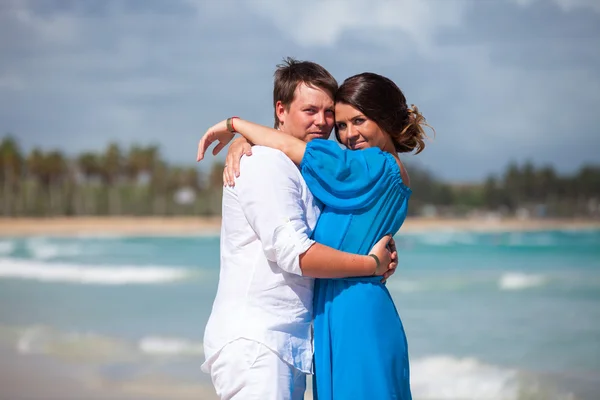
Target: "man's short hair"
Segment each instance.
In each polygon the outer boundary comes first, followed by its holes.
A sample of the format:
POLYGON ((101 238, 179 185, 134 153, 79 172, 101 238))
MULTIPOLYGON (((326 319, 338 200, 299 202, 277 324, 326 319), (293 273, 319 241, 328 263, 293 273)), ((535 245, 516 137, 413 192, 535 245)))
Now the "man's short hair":
POLYGON ((310 87, 318 88, 328 93, 333 99, 338 88, 338 84, 334 77, 324 68, 320 65, 309 61, 299 61, 291 57, 283 59, 283 63, 278 65, 274 75, 273 103, 274 109, 274 127, 279 128, 279 120, 277 114, 276 105, 279 100, 288 110, 294 99, 296 89, 299 84, 303 83, 310 87))

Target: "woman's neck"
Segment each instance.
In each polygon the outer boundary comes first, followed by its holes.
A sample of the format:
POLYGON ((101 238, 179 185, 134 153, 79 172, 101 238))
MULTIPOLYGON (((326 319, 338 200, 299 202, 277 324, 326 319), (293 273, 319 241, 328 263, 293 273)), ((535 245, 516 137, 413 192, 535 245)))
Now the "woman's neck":
POLYGON ((410 186, 410 179, 407 171, 399 157, 395 147, 391 139, 386 142, 386 144, 382 150, 391 154, 394 158, 400 170, 403 182, 406 186, 410 186))

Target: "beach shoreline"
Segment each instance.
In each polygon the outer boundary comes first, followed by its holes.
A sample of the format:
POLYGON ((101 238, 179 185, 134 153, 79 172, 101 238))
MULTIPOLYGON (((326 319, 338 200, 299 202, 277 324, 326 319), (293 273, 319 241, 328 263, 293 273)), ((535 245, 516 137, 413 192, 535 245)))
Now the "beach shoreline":
POLYGON ((5 346, 0 346, 0 399, 17 399, 40 400, 54 399, 73 400, 87 399, 92 400, 103 400, 107 399, 118 400, 188 400, 197 399, 216 400, 217 398, 211 385, 198 382, 189 382, 167 379, 161 376, 142 376, 131 381, 115 379, 109 379, 100 375, 95 366, 72 362, 40 354, 20 354, 5 346))
MULTIPOLYGON (((221 217, 63 217, 50 217, 48 218, 0 218, 0 237, 13 237, 39 235, 64 236, 91 235, 152 236, 205 235, 218 235, 220 231, 221 217)), ((462 231, 485 232, 521 231, 567 230, 588 229, 600 229, 600 220, 566 219, 519 219, 515 218, 497 219, 475 218, 433 218, 409 217, 404 224, 400 232, 405 233, 433 231, 462 231)))

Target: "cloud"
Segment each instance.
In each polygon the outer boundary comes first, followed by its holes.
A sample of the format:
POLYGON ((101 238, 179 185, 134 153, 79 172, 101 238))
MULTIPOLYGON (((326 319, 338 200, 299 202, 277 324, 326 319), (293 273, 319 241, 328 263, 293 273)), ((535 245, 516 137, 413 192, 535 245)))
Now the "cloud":
POLYGON ((549 162, 567 172, 587 161, 599 162, 600 135, 596 135, 600 119, 592 110, 600 106, 600 21, 593 2, 566 9, 556 3, 509 0, 502 2, 474 1, 310 0, 299 3, 246 0, 221 2, 182 0, 42 2, 21 0, 0 1, 0 131, 13 131, 27 150, 34 146, 61 148, 71 154, 87 149, 102 149, 110 139, 128 145, 135 142, 160 144, 165 156, 172 162, 193 162, 194 148, 203 130, 232 113, 268 125, 272 123, 271 95, 273 70, 285 55, 317 61, 329 69, 339 80, 362 71, 378 72, 396 81, 412 103, 416 103, 439 133, 433 143, 418 159, 442 176, 451 179, 479 179, 487 173, 501 170, 510 159, 549 162))
POLYGON ((253 11, 269 19, 284 35, 288 35, 298 44, 304 46, 334 46, 346 32, 352 31, 367 35, 376 40, 376 35, 393 35, 395 31, 404 33, 425 50, 433 37, 441 29, 459 26, 468 3, 464 0, 450 0, 438 1, 432 0, 410 1, 405 0, 397 1, 386 0, 380 1, 345 0, 309 0, 301 2, 277 2, 248 0, 253 6, 253 11))
POLYGON ((237 20, 222 14, 222 8, 211 11, 210 2, 203 5, 173 2, 168 10, 161 9, 165 2, 103 2, 95 9, 85 8, 91 2, 68 2, 66 8, 43 9, 40 2, 13 1, 3 6, 0 15, 0 31, 2 55, 0 62, 0 103, 4 105, 0 115, 7 128, 17 133, 28 147, 41 144, 65 147, 73 151, 104 146, 109 140, 117 140, 126 144, 132 142, 161 142, 171 159, 184 151, 176 140, 194 142, 202 127, 229 113, 223 112, 229 104, 241 108, 229 85, 242 85, 246 77, 256 73, 253 62, 241 63, 235 58, 253 51, 256 46, 226 45, 231 40, 222 28, 225 19, 237 25, 237 20), (210 40, 219 31, 218 40, 210 40), (171 142, 165 139, 177 137, 171 142))
MULTIPOLYGON (((595 0, 549 0, 559 6, 563 10, 568 12, 569 11, 580 9, 589 9, 596 12, 600 13, 600 3, 595 0)), ((536 3, 541 2, 548 2, 548 0, 510 0, 522 6, 530 6, 536 3)))

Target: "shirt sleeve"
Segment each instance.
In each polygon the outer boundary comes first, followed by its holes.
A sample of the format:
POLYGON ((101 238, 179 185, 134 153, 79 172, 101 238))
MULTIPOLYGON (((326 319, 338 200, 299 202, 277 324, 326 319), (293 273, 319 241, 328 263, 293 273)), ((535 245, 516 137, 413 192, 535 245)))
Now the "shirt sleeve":
POLYGON ((378 148, 370 148, 362 150, 351 150, 343 149, 335 142, 328 140, 316 139, 308 142, 300 167, 303 176, 312 194, 324 204, 342 210, 356 210, 370 206, 386 190, 386 186, 390 183, 390 171, 386 169, 387 156, 378 148))
POLYGON ((280 268, 287 272, 302 275, 299 262, 299 256, 305 252, 315 243, 309 236, 311 231, 306 220, 306 215, 297 168, 284 154, 276 150, 266 149, 262 151, 254 151, 254 155, 242 158, 240 166, 240 175, 236 180, 235 189, 245 217, 257 235, 262 245, 266 257, 269 261, 276 262, 280 268))

